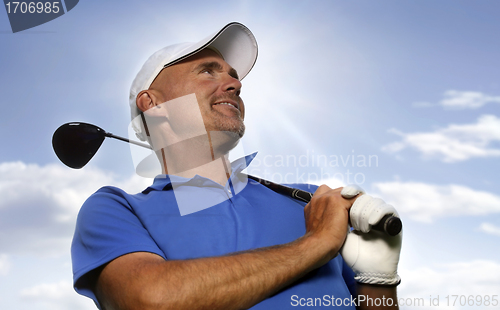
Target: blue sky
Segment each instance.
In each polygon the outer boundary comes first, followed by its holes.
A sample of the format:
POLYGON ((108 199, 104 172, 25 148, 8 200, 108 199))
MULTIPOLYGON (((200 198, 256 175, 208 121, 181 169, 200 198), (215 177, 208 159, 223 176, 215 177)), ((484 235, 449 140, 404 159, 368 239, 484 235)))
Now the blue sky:
POLYGON ((186 41, 198 41, 232 20, 241 22, 252 30, 259 44, 259 57, 253 70, 243 81, 242 95, 247 107, 247 130, 242 145, 246 152, 259 151, 258 160, 249 172, 280 181, 309 181, 337 186, 353 177, 369 193, 394 204, 404 221, 404 240, 400 268, 402 282, 399 296, 405 298, 425 298, 426 304, 421 309, 436 309, 428 304, 429 296, 440 297, 440 309, 460 309, 466 307, 445 307, 446 295, 498 295, 500 291, 500 183, 498 179, 500 150, 500 40, 499 3, 495 1, 360 1, 221 1, 214 3, 199 1, 81 1, 71 12, 43 25, 13 35, 5 11, 0 12, 0 91, 2 95, 0 171, 0 191, 5 198, 0 203, 0 303, 8 309, 93 309, 93 303, 72 292, 69 247, 77 211, 84 199, 101 186, 112 184, 136 193, 152 181, 135 176, 129 146, 119 141, 106 141, 94 159, 83 170, 70 170, 58 161, 51 147, 51 135, 59 125, 72 121, 90 122, 118 135, 126 135, 129 123, 128 90, 136 72, 150 54, 166 45, 186 41), (317 163, 318 158, 328 158, 327 162, 317 163), (362 165, 362 158, 373 160, 362 165))

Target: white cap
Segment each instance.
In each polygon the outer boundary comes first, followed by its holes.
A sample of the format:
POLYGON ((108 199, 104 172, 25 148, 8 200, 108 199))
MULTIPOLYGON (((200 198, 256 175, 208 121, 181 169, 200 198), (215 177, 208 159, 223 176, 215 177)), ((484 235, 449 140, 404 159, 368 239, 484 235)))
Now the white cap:
POLYGON ((241 23, 233 22, 225 26, 219 31, 196 43, 184 43, 167 46, 150 56, 138 73, 131 86, 129 98, 129 102, 131 110, 132 126, 138 138, 142 140, 146 140, 142 133, 139 115, 141 112, 136 105, 136 100, 137 94, 144 90, 147 90, 158 75, 164 68, 181 61, 195 54, 204 49, 209 47, 217 51, 229 65, 235 69, 242 80, 247 75, 254 65, 256 61, 258 51, 256 39, 248 28, 241 23))

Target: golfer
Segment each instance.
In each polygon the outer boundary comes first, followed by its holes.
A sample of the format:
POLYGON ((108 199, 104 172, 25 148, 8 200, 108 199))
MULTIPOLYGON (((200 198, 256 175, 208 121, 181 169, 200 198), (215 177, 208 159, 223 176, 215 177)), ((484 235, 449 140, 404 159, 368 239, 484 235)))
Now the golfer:
POLYGON ((353 186, 334 189, 303 184, 293 186, 315 192, 309 203, 283 195, 249 178, 242 172, 257 154, 251 154, 230 163, 227 155, 238 143, 245 131, 244 119, 246 106, 241 97, 242 80, 252 68, 257 59, 257 45, 253 34, 242 24, 232 23, 197 43, 186 43, 169 46, 153 54, 146 62, 133 82, 130 93, 132 124, 138 137, 151 145, 161 170, 151 186, 140 193, 131 195, 115 187, 103 187, 86 200, 80 211, 72 246, 74 285, 77 292, 93 299, 99 309, 282 309, 338 307, 345 309, 397 309, 396 288, 400 281, 397 271, 402 234, 392 237, 369 229, 386 214, 397 214, 393 207, 353 186))

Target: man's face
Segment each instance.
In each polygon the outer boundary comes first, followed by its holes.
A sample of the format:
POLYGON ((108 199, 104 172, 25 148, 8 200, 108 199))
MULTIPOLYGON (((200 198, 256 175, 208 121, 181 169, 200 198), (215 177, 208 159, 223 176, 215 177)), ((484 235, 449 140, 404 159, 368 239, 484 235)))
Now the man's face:
POLYGON ((228 64, 215 52, 209 49, 205 49, 181 62, 166 68, 160 73, 153 83, 150 88, 156 90, 161 93, 163 102, 168 101, 183 96, 195 93, 203 119, 204 124, 207 131, 225 131, 237 133, 239 137, 243 136, 245 128, 243 120, 244 118, 244 104, 239 95, 242 85, 235 70, 228 64))

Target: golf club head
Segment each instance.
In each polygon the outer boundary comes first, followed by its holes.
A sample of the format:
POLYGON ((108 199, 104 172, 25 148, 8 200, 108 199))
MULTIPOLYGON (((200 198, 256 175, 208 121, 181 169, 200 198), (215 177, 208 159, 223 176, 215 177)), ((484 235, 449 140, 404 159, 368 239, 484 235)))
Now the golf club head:
POLYGON ((91 124, 79 122, 71 122, 60 126, 53 134, 52 142, 53 148, 58 158, 66 165, 75 169, 79 169, 85 166, 95 154, 103 142, 106 136, 106 132, 97 126, 91 124))

